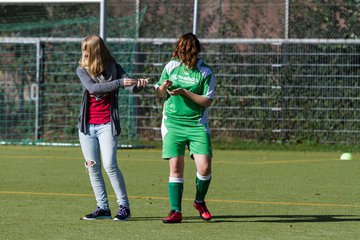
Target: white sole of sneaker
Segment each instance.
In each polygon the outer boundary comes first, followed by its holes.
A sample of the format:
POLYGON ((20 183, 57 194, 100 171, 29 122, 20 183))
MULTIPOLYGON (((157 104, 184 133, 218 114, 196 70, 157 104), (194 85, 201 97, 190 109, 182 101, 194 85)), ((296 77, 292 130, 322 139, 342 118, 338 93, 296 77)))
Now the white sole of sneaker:
POLYGON ((112 218, 110 215, 109 217, 105 217, 91 218, 87 218, 85 217, 79 219, 83 220, 91 220, 89 221, 96 220, 103 220, 112 219, 112 218))
POLYGON ((126 219, 122 219, 114 218, 113 221, 126 221, 130 220, 131 216, 130 214, 126 219))

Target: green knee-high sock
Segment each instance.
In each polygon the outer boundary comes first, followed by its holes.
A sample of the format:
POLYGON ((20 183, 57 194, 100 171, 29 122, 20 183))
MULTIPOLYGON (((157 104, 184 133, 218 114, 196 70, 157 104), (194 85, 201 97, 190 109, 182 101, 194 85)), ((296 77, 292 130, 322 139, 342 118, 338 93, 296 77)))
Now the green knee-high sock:
POLYGON ((211 178, 207 180, 200 180, 197 176, 196 179, 196 196, 195 200, 198 202, 203 202, 207 193, 211 180, 211 178))
POLYGON ((170 200, 171 209, 177 211, 181 211, 181 205, 183 190, 183 183, 173 182, 169 182, 168 185, 169 200, 170 200))

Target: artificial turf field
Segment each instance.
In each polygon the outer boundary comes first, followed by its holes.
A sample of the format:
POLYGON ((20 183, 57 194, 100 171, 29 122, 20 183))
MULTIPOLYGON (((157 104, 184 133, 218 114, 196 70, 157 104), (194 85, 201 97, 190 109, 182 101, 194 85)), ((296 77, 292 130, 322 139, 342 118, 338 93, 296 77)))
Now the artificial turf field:
MULTIPOLYGON (((360 239, 360 155, 353 154, 353 161, 339 161, 340 152, 263 151, 214 150, 213 177, 207 197, 207 205, 213 216, 210 222, 202 221, 192 206, 195 184, 195 164, 187 157, 185 165, 185 183, 183 201, 183 220, 181 224, 165 225, 160 220, 170 211, 167 195, 168 163, 161 159, 161 150, 155 149, 118 150, 118 161, 125 177, 131 204, 132 216, 131 220, 124 222, 115 222, 111 220, 93 221, 79 220, 82 216, 94 210, 96 205, 87 174, 83 165, 83 159, 79 147, 0 146, 0 239, 48 239, 190 239, 264 239, 285 240, 308 239, 325 240, 344 239, 360 239)), ((116 200, 108 180, 107 185, 113 216, 117 211, 116 200)))

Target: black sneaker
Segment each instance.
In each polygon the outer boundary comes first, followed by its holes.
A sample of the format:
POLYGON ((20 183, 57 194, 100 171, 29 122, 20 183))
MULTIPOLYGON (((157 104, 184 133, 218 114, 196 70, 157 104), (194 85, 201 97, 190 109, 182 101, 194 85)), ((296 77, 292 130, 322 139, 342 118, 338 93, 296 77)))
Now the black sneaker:
POLYGON ((130 209, 128 206, 120 206, 119 210, 117 214, 114 218, 113 220, 116 221, 120 221, 118 220, 124 221, 128 220, 131 216, 130 209))
POLYGON ((80 219, 85 220, 95 220, 110 219, 112 218, 110 209, 105 210, 100 208, 101 207, 97 207, 97 209, 91 213, 87 215, 80 219))

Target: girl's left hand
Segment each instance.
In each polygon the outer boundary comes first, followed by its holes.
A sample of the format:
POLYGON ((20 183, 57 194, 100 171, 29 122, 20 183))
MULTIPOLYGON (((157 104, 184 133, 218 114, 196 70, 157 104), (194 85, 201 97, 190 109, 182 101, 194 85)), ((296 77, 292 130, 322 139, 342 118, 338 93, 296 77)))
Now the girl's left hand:
POLYGON ((138 80, 137 79, 125 78, 124 79, 124 85, 127 86, 133 86, 138 84, 138 80))

